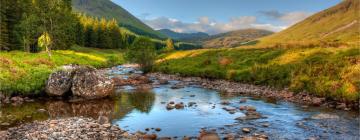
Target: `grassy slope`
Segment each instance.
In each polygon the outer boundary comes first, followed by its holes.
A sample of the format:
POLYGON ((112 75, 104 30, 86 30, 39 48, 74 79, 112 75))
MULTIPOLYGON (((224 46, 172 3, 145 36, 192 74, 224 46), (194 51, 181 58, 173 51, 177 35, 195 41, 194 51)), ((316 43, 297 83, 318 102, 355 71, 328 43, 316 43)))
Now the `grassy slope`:
POLYGON ((255 40, 255 39, 266 36, 272 34, 272 32, 270 31, 258 29, 243 29, 241 30, 233 31, 216 35, 214 35, 207 39, 203 40, 203 42, 202 43, 205 48, 211 48, 230 47, 234 47, 242 45, 242 43, 244 43, 255 40))
POLYGON ((72 50, 61 50, 53 51, 51 59, 45 52, 39 53, 28 53, 20 51, 4 52, 0 52, 0 91, 7 93, 30 94, 39 93, 43 87, 50 73, 62 65, 69 64, 74 64, 89 65, 98 68, 103 67, 107 67, 123 63, 122 53, 117 50, 106 50, 94 49, 79 47, 73 47, 72 50))
POLYGON ((117 5, 110 0, 73 0, 72 3, 75 11, 79 11, 88 14, 92 16, 109 18, 109 19, 113 18, 117 20, 122 26, 138 34, 147 36, 154 37, 166 38, 166 36, 154 30, 145 24, 130 13, 121 7, 117 5))
POLYGON ((356 101, 359 99, 360 75, 360 54, 358 47, 338 48, 328 48, 317 47, 313 48, 289 48, 285 49, 273 48, 244 48, 204 50, 180 51, 161 56, 164 61, 157 64, 157 71, 174 74, 178 73, 184 76, 199 76, 209 78, 215 78, 226 79, 240 82, 263 85, 268 85, 281 88, 289 87, 295 91, 300 91, 304 90, 322 97, 327 97, 331 99, 351 101, 356 101))
POLYGON ((338 40, 341 42, 359 43, 360 25, 360 17, 359 13, 360 9, 360 0, 346 0, 335 6, 318 13, 308 18, 303 21, 296 24, 290 28, 268 37, 263 38, 261 41, 263 44, 276 43, 285 43, 319 41, 319 40, 326 41, 331 41, 338 40))

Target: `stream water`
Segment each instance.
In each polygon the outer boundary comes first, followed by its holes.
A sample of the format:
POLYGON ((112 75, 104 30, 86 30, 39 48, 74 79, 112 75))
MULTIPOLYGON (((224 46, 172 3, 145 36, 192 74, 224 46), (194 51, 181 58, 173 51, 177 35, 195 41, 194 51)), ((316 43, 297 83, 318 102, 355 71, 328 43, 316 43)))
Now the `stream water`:
MULTIPOLYGON (((161 85, 149 90, 139 90, 132 87, 120 87, 115 96, 111 98, 106 99, 78 102, 74 102, 67 100, 45 100, 39 99, 31 103, 26 103, 19 105, 3 105, 0 109, 0 129, 4 130, 10 127, 36 120, 43 120, 51 118, 58 118, 80 116, 96 118, 101 115, 108 116, 113 124, 119 125, 122 129, 127 130, 132 133, 139 131, 146 132, 147 128, 149 129, 147 133, 155 133, 159 136, 168 136, 181 138, 184 136, 198 136, 201 129, 214 130, 222 137, 230 133, 237 135, 253 135, 254 133, 265 134, 271 139, 305 139, 309 138, 326 139, 359 139, 359 116, 358 112, 351 112, 321 108, 322 107, 304 107, 290 103, 259 99, 241 96, 232 96, 212 90, 205 89, 195 85, 177 89, 170 88, 179 81, 171 81, 166 85, 161 85), (235 119, 244 115, 245 111, 241 111, 237 108, 244 105, 256 107, 256 110, 265 118, 241 121, 235 119), (168 110, 166 107, 171 100, 176 103, 183 102, 186 107, 183 109, 176 109, 168 110), (251 129, 251 133, 244 133, 241 129, 246 127, 251 129), (236 108, 236 111, 231 113, 222 108, 236 108), (240 103, 241 98, 247 98, 246 103, 240 103), (222 104, 223 101, 228 101, 230 104, 222 104), (155 128, 161 128, 161 131, 156 131, 155 128), (187 105, 192 102, 193 106, 187 105)), ((124 75, 124 78, 132 70, 127 68, 118 67, 118 69, 109 71, 112 75, 124 75)))

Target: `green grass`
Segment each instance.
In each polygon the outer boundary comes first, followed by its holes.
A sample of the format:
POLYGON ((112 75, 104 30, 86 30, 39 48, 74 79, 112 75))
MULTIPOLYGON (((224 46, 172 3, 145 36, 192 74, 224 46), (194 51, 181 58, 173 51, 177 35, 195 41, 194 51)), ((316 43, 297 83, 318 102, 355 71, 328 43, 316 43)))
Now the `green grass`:
POLYGON ((72 47, 72 50, 61 50, 53 51, 51 59, 45 52, 37 53, 27 53, 22 51, 0 52, 0 91, 6 94, 10 94, 31 95, 41 93, 44 87, 46 81, 50 73, 51 73, 59 67, 63 65, 70 64, 88 65, 97 68, 109 67, 114 65, 121 64, 124 62, 121 51, 117 50, 105 50, 80 47, 72 47))
POLYGON ((354 46, 345 48, 327 48, 321 47, 305 48, 301 47, 279 48, 239 48, 227 49, 180 51, 160 56, 160 59, 156 67, 156 71, 173 74, 179 73, 183 76, 197 76, 209 78, 224 79, 259 85, 268 85, 279 88, 284 88, 288 87, 294 91, 299 92, 304 90, 321 97, 325 97, 329 99, 351 101, 359 101, 360 78, 360 56, 359 47, 354 46))

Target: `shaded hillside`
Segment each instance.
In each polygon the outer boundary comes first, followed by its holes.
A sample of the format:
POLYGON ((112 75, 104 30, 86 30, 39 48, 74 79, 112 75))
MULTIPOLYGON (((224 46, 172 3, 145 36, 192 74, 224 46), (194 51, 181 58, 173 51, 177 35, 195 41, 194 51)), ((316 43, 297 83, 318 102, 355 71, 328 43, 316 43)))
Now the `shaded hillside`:
POLYGON ((183 41, 187 41, 197 39, 204 39, 209 37, 210 36, 206 33, 201 32, 195 33, 181 33, 175 32, 169 29, 160 29, 162 30, 157 30, 161 33, 168 36, 169 37, 173 39, 183 41))
POLYGON ((72 0, 72 3, 74 10, 80 12, 85 13, 92 16, 99 17, 104 17, 110 19, 114 18, 115 19, 119 22, 121 26, 126 28, 137 34, 151 37, 160 38, 166 38, 166 36, 154 30, 142 22, 134 16, 124 9, 110 0, 72 0))
POLYGON ((354 43, 359 41, 360 19, 359 13, 360 9, 359 10, 360 0, 345 0, 337 5, 313 15, 289 28, 273 35, 260 40, 264 43, 304 43, 316 41, 346 42, 354 43))
POLYGON ((210 48, 229 47, 234 47, 247 44, 253 42, 254 42, 255 39, 259 38, 272 34, 272 32, 270 31, 258 29, 243 29, 241 30, 233 31, 216 35, 210 37, 204 40, 203 41, 202 43, 205 48, 210 48))

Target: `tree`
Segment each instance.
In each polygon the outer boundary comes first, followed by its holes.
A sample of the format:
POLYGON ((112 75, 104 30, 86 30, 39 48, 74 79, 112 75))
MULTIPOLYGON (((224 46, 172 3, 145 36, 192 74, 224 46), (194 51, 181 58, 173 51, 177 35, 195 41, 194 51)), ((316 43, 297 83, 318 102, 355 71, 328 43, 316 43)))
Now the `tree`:
POLYGON ((156 51, 155 47, 153 43, 149 38, 143 37, 137 37, 131 47, 128 49, 125 55, 125 59, 131 63, 135 63, 139 64, 144 73, 150 72, 152 69, 155 62, 156 56, 156 51))
POLYGON ((22 20, 22 32, 21 36, 23 44, 29 44, 27 43, 38 42, 36 41, 32 41, 33 39, 37 39, 45 33, 46 33, 50 39, 48 50, 57 49, 68 49, 71 45, 75 43, 76 29, 75 31, 77 18, 71 11, 71 5, 69 5, 70 0, 32 0, 32 6, 30 11, 28 11, 22 20), (32 30, 37 31, 34 33, 28 30, 32 30), (28 29, 28 27, 36 27, 32 28, 28 29), (32 42, 27 42, 30 40, 32 42))
POLYGON ((166 41, 166 46, 165 50, 169 52, 170 51, 171 51, 175 50, 174 45, 174 41, 173 43, 172 39, 168 38, 166 41))
POLYGON ((111 40, 112 48, 118 48, 116 49, 123 48, 122 42, 122 38, 119 26, 118 25, 118 24, 115 19, 113 19, 108 23, 108 27, 109 35, 111 40))
POLYGON ((8 45, 9 47, 9 32, 7 24, 7 19, 6 14, 5 3, 3 3, 3 0, 1 0, 0 11, 0 51, 3 50, 9 50, 8 45))

